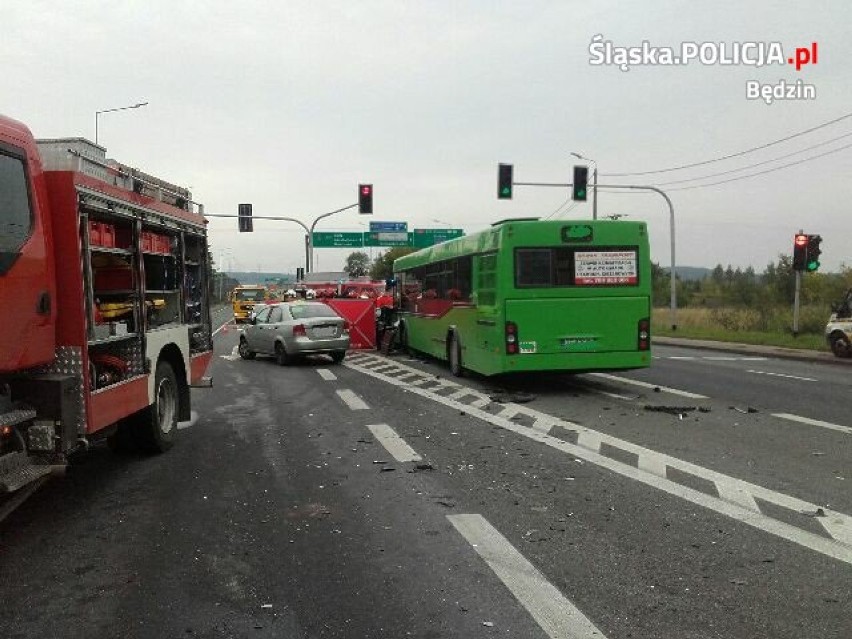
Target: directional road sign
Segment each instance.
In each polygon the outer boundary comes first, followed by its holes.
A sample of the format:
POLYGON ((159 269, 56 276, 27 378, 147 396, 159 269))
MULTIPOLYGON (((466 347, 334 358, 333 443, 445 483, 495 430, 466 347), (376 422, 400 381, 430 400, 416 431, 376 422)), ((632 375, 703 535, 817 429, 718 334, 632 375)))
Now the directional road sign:
POLYGON ((412 235, 412 246, 415 248, 424 248, 452 239, 463 236, 464 234, 463 229, 414 229, 412 235))
POLYGON ((410 240, 410 233, 403 231, 401 232, 374 232, 364 233, 364 246, 371 247, 406 247, 411 245, 410 240))
POLYGON ((407 232, 408 229, 407 222, 394 222, 372 221, 370 223, 370 232, 374 233, 377 232, 407 232))
POLYGON ((314 232, 312 238, 314 248, 339 248, 364 247, 364 234, 357 232, 314 232))

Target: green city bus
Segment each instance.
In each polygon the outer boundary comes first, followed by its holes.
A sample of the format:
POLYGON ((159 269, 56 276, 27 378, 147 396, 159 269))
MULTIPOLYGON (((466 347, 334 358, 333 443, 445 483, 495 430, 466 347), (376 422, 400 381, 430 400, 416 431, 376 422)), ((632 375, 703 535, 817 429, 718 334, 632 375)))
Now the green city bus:
POLYGON ((448 361, 454 376, 466 369, 485 375, 526 371, 593 371, 642 368, 650 365, 651 267, 646 223, 620 220, 584 221, 541 221, 536 218, 501 220, 485 231, 458 238, 395 259, 396 305, 400 314, 399 338, 403 346, 448 361))

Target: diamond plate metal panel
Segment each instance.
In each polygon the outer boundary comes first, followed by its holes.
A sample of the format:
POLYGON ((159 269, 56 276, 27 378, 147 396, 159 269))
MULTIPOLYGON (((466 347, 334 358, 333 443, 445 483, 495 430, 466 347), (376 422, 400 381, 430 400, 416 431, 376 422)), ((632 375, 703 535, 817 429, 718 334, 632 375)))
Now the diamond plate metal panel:
POLYGON ((78 403, 77 410, 78 418, 77 429, 79 434, 86 434, 86 406, 84 394, 84 372, 82 348, 75 346, 57 346, 55 353, 55 361, 49 365, 36 369, 36 372, 51 373, 58 373, 73 376, 79 380, 77 399, 78 403))

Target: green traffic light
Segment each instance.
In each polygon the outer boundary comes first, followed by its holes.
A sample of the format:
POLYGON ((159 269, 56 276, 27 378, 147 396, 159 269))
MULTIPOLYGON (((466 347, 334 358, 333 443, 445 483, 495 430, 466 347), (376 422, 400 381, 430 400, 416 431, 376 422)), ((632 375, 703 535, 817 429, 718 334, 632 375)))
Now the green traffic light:
POLYGON ((502 195, 510 195, 511 193, 511 188, 507 186, 508 187, 504 187, 501 192, 502 195))
POLYGON ((808 272, 814 272, 818 270, 820 266, 820 262, 818 261, 809 261, 806 266, 808 272))
POLYGON ((577 198, 581 198, 581 199, 586 197, 586 191, 583 189, 578 189, 576 193, 577 198))

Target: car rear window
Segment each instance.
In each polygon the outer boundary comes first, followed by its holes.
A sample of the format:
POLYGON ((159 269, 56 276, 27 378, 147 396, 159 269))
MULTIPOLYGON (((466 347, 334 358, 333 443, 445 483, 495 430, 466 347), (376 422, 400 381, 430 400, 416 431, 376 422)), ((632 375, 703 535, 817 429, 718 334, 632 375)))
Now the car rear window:
POLYGON ((339 317, 335 311, 325 304, 296 304, 289 306, 290 313, 294 319, 332 317, 336 318, 339 317))

